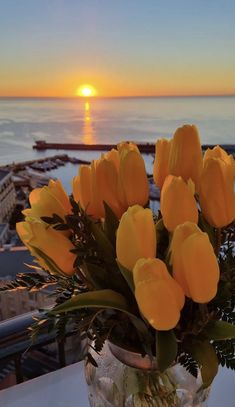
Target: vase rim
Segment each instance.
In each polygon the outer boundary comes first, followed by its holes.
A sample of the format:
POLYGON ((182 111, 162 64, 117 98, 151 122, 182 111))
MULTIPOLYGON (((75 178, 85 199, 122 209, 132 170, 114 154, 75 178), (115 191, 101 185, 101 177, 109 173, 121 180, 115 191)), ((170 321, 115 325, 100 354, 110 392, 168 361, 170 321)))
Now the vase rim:
POLYGON ((159 370, 157 362, 156 357, 152 357, 152 358, 148 355, 142 356, 141 353, 122 347, 109 340, 108 341, 108 345, 111 352, 119 361, 129 366, 137 369, 146 370, 159 370))

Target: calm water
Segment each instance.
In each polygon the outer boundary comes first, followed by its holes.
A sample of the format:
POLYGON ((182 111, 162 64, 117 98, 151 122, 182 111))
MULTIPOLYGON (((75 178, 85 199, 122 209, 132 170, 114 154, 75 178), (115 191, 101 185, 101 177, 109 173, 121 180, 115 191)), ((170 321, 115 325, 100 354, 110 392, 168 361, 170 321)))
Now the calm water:
MULTIPOLYGON (((78 99, 0 99, 0 166, 14 161, 21 161, 44 156, 51 156, 57 152, 50 150, 43 152, 37 152, 31 148, 35 140, 40 139, 53 142, 88 143, 116 143, 122 140, 146 141, 153 142, 159 137, 170 137, 178 126, 187 123, 197 125, 200 132, 202 143, 235 143, 235 97, 202 97, 172 98, 141 98, 107 99, 94 99, 88 102, 78 99)), ((72 151, 67 153, 73 156, 78 156, 82 158, 93 158, 99 156, 99 152, 89 153, 72 151)), ((70 176, 71 170, 70 166, 64 173, 68 173, 66 177, 70 176)))

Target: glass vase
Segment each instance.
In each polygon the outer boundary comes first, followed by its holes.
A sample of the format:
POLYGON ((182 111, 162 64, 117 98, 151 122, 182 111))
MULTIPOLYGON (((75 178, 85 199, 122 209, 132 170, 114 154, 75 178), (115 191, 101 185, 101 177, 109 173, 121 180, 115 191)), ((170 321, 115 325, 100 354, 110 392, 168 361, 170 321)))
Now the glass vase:
POLYGON ((202 407, 206 407, 209 393, 209 389, 202 389, 202 384, 201 377, 195 378, 188 372, 180 364, 176 364, 169 368, 164 373, 160 373, 155 364, 148 356, 143 357, 139 354, 126 350, 106 341, 102 351, 98 354, 92 350, 90 352, 95 360, 97 367, 90 363, 85 363, 85 375, 88 387, 88 392, 89 402, 91 407, 202 407))

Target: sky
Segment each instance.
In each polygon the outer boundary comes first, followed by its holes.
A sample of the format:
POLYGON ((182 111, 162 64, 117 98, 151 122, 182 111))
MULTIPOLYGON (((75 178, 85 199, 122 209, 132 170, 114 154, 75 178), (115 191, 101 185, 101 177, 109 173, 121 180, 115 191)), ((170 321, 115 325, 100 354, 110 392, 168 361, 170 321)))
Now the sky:
POLYGON ((98 96, 210 95, 235 94, 235 0, 219 0, 0 0, 0 96, 47 97, 71 97, 76 95, 77 88, 84 83, 92 84, 96 89, 98 96))

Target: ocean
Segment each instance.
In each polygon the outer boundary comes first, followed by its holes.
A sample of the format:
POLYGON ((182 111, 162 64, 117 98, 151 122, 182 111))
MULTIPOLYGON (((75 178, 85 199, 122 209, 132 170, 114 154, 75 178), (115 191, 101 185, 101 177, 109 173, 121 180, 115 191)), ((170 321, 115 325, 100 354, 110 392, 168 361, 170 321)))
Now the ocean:
MULTIPOLYGON (((117 143, 123 140, 130 140, 140 142, 155 142, 157 138, 162 137, 170 138, 178 126, 188 123, 197 125, 200 133, 202 143, 217 144, 235 144, 235 97, 158 97, 142 98, 123 98, 67 99, 32 99, 4 98, 0 99, 0 166, 10 163, 39 158, 65 152, 63 151, 49 150, 42 152, 38 152, 32 149, 35 140, 44 140, 54 142, 83 143, 89 144, 98 143, 117 143)), ((61 177, 68 190, 68 181, 77 170, 70 164, 65 168, 56 170, 51 174, 61 177)), ((67 154, 84 159, 98 158, 100 152, 92 152, 66 151, 67 154)), ((147 170, 151 171, 152 160, 147 160, 147 170)))

